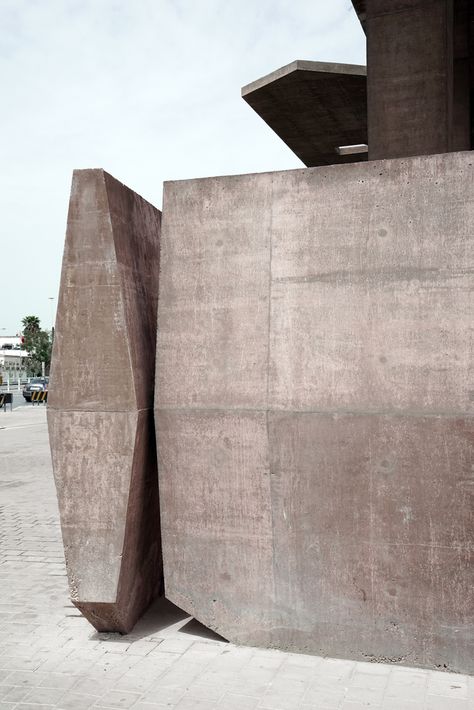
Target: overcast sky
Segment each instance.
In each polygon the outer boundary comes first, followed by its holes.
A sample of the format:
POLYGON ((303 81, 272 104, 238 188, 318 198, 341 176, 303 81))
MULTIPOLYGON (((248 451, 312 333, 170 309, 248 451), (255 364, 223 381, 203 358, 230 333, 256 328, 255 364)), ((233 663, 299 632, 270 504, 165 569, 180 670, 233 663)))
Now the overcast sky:
POLYGON ((0 0, 1 166, 1 258, 0 335, 17 333, 23 315, 38 315, 44 327, 51 328, 51 296, 57 300, 71 176, 73 168, 101 167, 160 208, 163 180, 215 175, 290 169, 303 165, 240 97, 240 87, 296 59, 365 64, 365 38, 349 0, 0 0))

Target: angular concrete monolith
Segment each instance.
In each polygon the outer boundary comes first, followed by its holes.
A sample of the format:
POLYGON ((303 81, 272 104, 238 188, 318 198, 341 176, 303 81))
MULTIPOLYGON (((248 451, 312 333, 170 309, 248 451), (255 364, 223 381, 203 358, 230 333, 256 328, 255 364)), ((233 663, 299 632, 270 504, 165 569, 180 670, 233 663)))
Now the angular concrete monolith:
POLYGON ((223 636, 236 642, 347 657, 474 671, 474 589, 472 495, 473 394, 472 375, 472 309, 474 241, 474 161, 471 152, 262 174, 165 183, 158 330, 156 412, 164 570, 166 597, 223 636))
POLYGON ((102 170, 78 170, 73 176, 56 327, 48 408, 48 418, 54 474, 56 482, 70 591, 73 602, 98 630, 127 632, 160 591, 162 574, 156 453, 152 406, 153 400, 161 212, 102 170))

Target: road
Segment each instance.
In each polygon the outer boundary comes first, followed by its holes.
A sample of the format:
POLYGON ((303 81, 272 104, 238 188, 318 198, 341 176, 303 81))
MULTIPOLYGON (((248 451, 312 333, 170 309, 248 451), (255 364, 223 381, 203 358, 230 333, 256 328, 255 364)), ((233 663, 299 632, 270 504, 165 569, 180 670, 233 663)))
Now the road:
MULTIPOLYGON (((22 395, 21 390, 20 392, 16 389, 10 388, 10 390, 13 394, 13 409, 17 409, 17 408, 25 406, 29 407, 34 406, 26 401, 22 395)), ((6 386, 2 386, 4 387, 0 387, 0 395, 7 391, 6 386)), ((10 408, 8 404, 8 411, 10 408)), ((0 413, 1 415, 1 410, 0 413)))

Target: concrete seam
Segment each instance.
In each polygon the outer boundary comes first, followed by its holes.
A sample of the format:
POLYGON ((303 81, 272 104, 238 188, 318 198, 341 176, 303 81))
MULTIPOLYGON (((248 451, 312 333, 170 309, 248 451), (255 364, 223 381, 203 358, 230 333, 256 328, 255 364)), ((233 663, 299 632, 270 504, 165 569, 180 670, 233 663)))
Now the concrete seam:
POLYGON ((63 414, 70 413, 89 413, 96 414, 94 413, 106 414, 123 413, 134 414, 138 414, 142 412, 150 411, 154 410, 152 406, 143 408, 115 409, 66 409, 59 407, 59 408, 51 405, 47 405, 47 410, 59 412, 63 414))
POLYGON ((270 376, 271 354, 271 335, 272 313, 272 259, 273 237, 273 209, 274 177, 272 174, 270 193, 269 243, 269 269, 268 292, 268 300, 267 363, 266 372, 267 378, 265 418, 266 428, 268 466, 268 482, 270 505, 271 538, 272 552, 272 591, 273 597, 276 602, 277 588, 276 581, 277 551, 275 540, 275 523, 272 488, 272 460, 270 446, 269 408, 270 402, 270 376))
MULTIPOLYGON (((247 413, 267 413, 287 415, 301 414, 302 415, 309 415, 313 414, 325 416, 377 416, 439 418, 457 418, 470 419, 474 418, 474 412, 458 411, 442 411, 428 412, 421 410, 405 410, 397 411, 381 409, 368 410, 334 409, 297 409, 265 407, 266 408, 234 407, 230 406, 226 407, 197 407, 173 406, 161 405, 155 408, 155 412, 177 412, 186 414, 199 413, 226 413, 230 414, 247 413)), ((86 410, 68 410, 71 411, 88 411, 86 410)), ((143 411, 141 410, 123 410, 126 411, 143 411)))
POLYGON ((267 363, 266 374, 267 378, 266 389, 266 409, 268 410, 270 402, 270 370, 271 358, 270 354, 271 344, 271 331, 272 301, 272 254, 273 240, 272 236, 273 222, 273 194, 274 178, 272 175, 271 184, 271 197, 270 208, 269 231, 269 267, 268 290, 267 328, 267 363))

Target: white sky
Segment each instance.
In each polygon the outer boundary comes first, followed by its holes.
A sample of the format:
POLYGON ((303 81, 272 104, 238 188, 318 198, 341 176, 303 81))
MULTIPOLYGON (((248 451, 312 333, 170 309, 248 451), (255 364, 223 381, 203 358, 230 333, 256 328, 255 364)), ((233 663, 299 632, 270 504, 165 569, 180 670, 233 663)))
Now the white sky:
POLYGON ((101 167, 160 208, 163 180, 215 175, 290 169, 303 165, 240 97, 240 87, 296 59, 365 64, 365 39, 350 0, 101 0, 0 0, 0 84, 2 88, 0 146, 1 263, 0 335, 17 333, 24 315, 38 315, 44 327, 51 328, 51 301, 58 293, 71 175, 73 168, 101 167))

